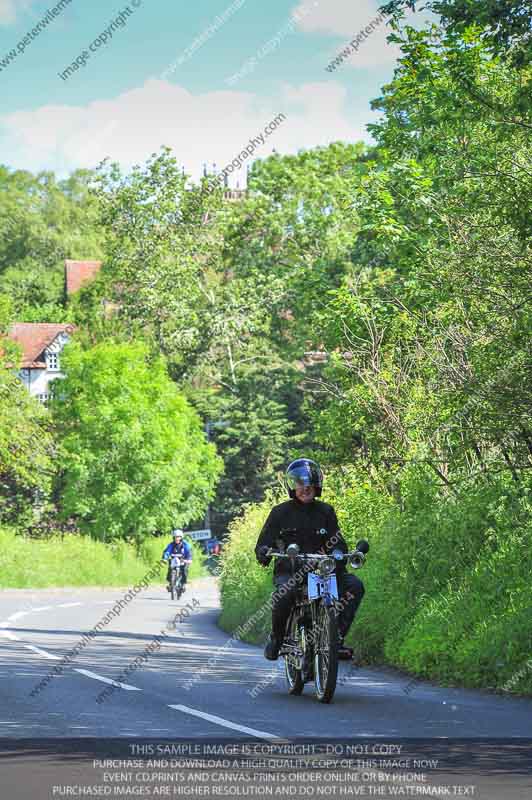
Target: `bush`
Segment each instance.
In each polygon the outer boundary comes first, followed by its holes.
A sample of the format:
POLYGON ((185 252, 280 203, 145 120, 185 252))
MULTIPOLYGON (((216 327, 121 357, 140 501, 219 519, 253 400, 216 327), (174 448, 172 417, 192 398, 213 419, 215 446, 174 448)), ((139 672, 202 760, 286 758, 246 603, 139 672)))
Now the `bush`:
MULTIPOLYGON (((68 534, 62 537, 53 536, 45 540, 37 540, 17 534, 13 529, 1 528, 0 533, 0 588, 35 588, 73 586, 131 586, 144 577, 160 559, 164 547, 170 540, 168 536, 152 537, 144 540, 139 556, 135 545, 121 541, 111 544, 106 544, 78 534, 68 534)), ((199 547, 193 542, 194 554, 189 577, 194 578, 206 574, 203 565, 203 555, 199 547)), ((153 583, 164 583, 167 569, 162 564, 159 575, 153 583)))
MULTIPOLYGON (((222 600, 222 613, 219 620, 220 626, 227 631, 233 631, 240 623, 244 622, 263 606, 272 591, 271 570, 264 569, 255 559, 254 549, 258 535, 272 506, 281 500, 270 493, 262 503, 245 505, 243 513, 230 524, 229 536, 220 558, 220 588, 222 600)), ((245 638, 249 641, 257 641, 263 639, 270 627, 271 615, 268 611, 256 626, 251 629, 245 638)))

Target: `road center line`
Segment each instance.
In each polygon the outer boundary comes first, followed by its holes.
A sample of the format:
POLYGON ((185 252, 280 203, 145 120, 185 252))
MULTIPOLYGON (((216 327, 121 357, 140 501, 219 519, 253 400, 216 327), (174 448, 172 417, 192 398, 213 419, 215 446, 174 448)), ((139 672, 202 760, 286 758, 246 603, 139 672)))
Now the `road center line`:
POLYGON ((75 671, 89 677, 111 685, 119 687, 123 689, 137 691, 143 691, 138 687, 134 686, 109 679, 87 670, 76 668, 75 671))
POLYGON ((68 603, 60 604, 56 607, 61 608, 68 608, 77 606, 81 606, 84 605, 80 602, 75 602, 71 603, 68 603))
POLYGON ((33 645, 29 644, 24 644, 23 646, 28 649, 33 651, 40 655, 52 660, 60 660, 60 657, 51 654, 33 645))
POLYGON ((40 607, 36 607, 32 609, 32 611, 36 611, 38 612, 52 609, 52 606, 44 606, 40 607))
POLYGON ((169 705, 170 708, 195 716, 199 717, 215 724, 242 732, 261 739, 265 739, 269 741, 273 741, 286 742, 287 740, 273 734, 258 730, 232 722, 218 716, 202 712, 184 705, 169 705))
POLYGON ((7 619, 9 620, 7 621, 13 621, 25 616, 31 612, 28 611, 20 611, 10 615, 7 619))

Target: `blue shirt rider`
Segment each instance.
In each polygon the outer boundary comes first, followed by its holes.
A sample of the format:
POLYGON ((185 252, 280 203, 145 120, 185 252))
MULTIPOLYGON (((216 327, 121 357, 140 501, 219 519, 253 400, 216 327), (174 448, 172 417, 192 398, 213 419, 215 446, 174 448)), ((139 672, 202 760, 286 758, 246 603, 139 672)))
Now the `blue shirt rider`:
POLYGON ((171 567, 171 556, 176 555, 181 555, 184 559, 184 563, 180 566, 183 589, 183 592, 187 581, 188 572, 188 568, 192 561, 192 548, 183 538, 183 533, 181 529, 177 529, 173 531, 173 539, 164 550, 162 556, 162 560, 168 560, 167 583, 167 590, 170 591, 171 567))

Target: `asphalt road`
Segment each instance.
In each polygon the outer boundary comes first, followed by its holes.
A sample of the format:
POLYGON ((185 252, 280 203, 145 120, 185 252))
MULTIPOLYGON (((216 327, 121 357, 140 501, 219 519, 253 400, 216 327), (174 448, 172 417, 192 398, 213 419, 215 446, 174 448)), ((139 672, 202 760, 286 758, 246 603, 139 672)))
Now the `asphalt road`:
MULTIPOLYGON (((0 594, 0 737, 4 746, 2 766, 14 786, 22 787, 21 740, 43 741, 51 739, 73 742, 116 739, 205 741, 231 737, 254 744, 356 738, 361 742, 380 742, 389 747, 408 747, 404 740, 462 740, 491 742, 484 761, 485 775, 475 759, 476 798, 532 798, 532 751, 530 744, 516 752, 515 748, 532 738, 532 700, 495 696, 486 692, 441 688, 424 681, 413 685, 409 677, 388 669, 353 669, 349 663, 341 662, 339 684, 332 705, 318 704, 309 684, 300 698, 286 693, 282 662, 265 662, 260 648, 236 641, 222 652, 230 637, 215 625, 220 607, 215 578, 194 581, 178 604, 161 588, 150 588, 140 594, 88 644, 70 664, 34 697, 29 694, 86 632, 90 631, 124 593, 118 589, 3 590, 0 594), (145 661, 122 679, 122 689, 112 685, 163 630, 166 636, 145 661), (168 629, 179 607, 189 604, 189 615, 168 629), (98 703, 98 695, 109 687, 110 695, 98 703), (496 747, 493 740, 513 740, 496 747), (516 757, 510 760, 508 746, 516 757)), ((399 756, 401 750, 384 751, 366 751, 367 756, 399 756)), ((42 797, 65 796, 58 793, 43 793, 42 797)), ((32 767, 42 763, 35 754, 32 767)))

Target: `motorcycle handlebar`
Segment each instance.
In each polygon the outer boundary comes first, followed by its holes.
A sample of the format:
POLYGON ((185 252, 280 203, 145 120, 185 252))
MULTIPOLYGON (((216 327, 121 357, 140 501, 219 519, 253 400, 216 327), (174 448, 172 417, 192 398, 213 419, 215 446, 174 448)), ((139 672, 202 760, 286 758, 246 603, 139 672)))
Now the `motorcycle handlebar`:
MULTIPOLYGON (((269 557, 284 558, 308 560, 319 560, 335 558, 332 554, 326 555, 319 553, 289 553, 277 551, 269 548, 264 555, 269 557)), ((365 561, 366 555, 363 551, 356 549, 346 553, 342 553, 342 558, 336 560, 349 561, 350 566, 354 569, 357 569, 363 566, 365 561)))
MULTIPOLYGON (((273 557, 299 558, 308 559, 321 559, 333 557, 332 554, 314 553, 288 553, 280 551, 275 551, 270 547, 265 553, 265 555, 273 557)), ((356 555, 364 556, 364 553, 358 550, 354 550, 346 553, 342 553, 342 559, 344 560, 356 555)))

